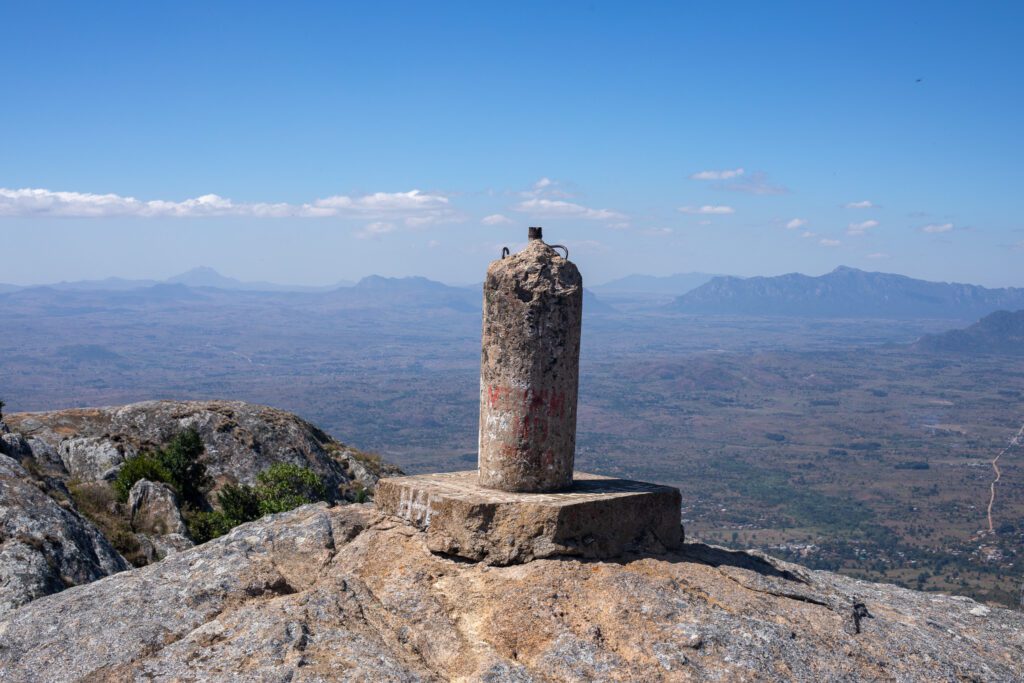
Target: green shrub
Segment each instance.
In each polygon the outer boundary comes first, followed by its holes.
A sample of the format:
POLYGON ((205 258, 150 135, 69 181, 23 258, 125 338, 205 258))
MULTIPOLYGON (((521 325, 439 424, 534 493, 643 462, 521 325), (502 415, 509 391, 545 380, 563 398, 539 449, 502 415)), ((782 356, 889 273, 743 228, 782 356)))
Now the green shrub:
POLYGON ((264 515, 291 510, 301 505, 326 499, 326 490, 319 476, 308 468, 288 463, 276 463, 258 475, 256 493, 259 499, 259 511, 264 515))
POLYGON ((205 511, 189 508, 185 513, 185 519, 190 537, 196 544, 200 544, 228 533, 236 524, 221 511, 217 510, 211 511, 205 511))
POLYGON ((169 481, 176 490, 179 496, 184 502, 200 508, 205 506, 205 494, 212 485, 212 480, 208 475, 205 467, 198 459, 206 449, 196 428, 190 428, 175 436, 164 448, 153 455, 169 474, 169 481))
POLYGON ((365 503, 368 497, 367 490, 363 487, 359 487, 356 491, 354 503, 365 503))
POLYGON ((256 491, 252 487, 245 485, 235 485, 229 484, 224 486, 218 494, 218 500, 220 507, 226 518, 236 525, 260 518, 260 501, 256 491))
POLYGON ((191 505, 186 507, 185 518, 190 536, 194 542, 201 543, 226 534, 235 526, 257 519, 263 515, 290 510, 301 505, 326 499, 326 491, 321 479, 310 469, 292 464, 278 463, 261 472, 257 477, 258 483, 256 487, 240 484, 227 484, 218 493, 219 510, 203 511, 191 505))
POLYGON ((131 489, 136 482, 143 479, 158 482, 172 483, 170 474, 160 461, 147 454, 141 454, 127 460, 122 466, 113 485, 118 500, 123 503, 127 501, 131 489))
POLYGON ((165 447, 155 451, 143 453, 126 461, 113 485, 120 501, 127 501, 131 487, 140 479, 166 483, 172 486, 183 503, 199 508, 206 507, 205 494, 212 485, 212 479, 208 476, 205 466, 197 459, 206 451, 200 436, 194 428, 190 428, 173 437, 165 447))

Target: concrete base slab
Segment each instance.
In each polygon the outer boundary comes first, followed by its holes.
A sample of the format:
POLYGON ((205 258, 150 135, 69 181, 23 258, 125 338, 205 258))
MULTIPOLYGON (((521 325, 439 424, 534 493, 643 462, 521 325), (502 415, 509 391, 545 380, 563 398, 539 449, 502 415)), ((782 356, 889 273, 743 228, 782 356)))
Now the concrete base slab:
POLYGON ((477 470, 381 479, 373 495, 378 509, 426 530, 428 547, 434 552, 454 555, 494 565, 507 565, 560 555, 597 559, 614 557, 627 552, 660 553, 680 547, 684 536, 680 518, 681 493, 672 487, 577 472, 571 489, 554 493, 512 493, 483 488, 478 483, 477 470))

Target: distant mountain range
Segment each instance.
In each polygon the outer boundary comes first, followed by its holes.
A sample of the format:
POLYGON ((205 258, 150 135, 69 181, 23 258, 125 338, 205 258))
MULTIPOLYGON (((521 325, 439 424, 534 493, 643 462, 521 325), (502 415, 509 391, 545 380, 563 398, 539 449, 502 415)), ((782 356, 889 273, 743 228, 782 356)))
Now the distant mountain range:
MULTIPOLYGON (((224 276, 212 268, 204 266, 200 266, 162 281, 149 279, 129 279, 114 277, 97 280, 87 280, 55 283, 42 286, 52 289, 67 291, 124 291, 148 288, 162 284, 178 284, 198 288, 210 288, 239 291, 294 292, 308 292, 329 291, 336 288, 352 286, 354 282, 342 280, 330 285, 320 286, 286 285, 262 281, 247 282, 224 276)), ((35 288, 37 286, 19 286, 0 283, 0 294, 20 290, 35 288)))
POLYGON ((1024 354, 1024 309, 1013 312, 1002 310, 990 314, 965 329, 951 330, 943 333, 923 336, 914 346, 918 350, 933 352, 949 352, 961 354, 1024 354))
POLYGON ((592 288, 597 294, 613 293, 617 294, 638 293, 665 294, 681 295, 694 289, 710 281, 715 275, 703 273, 679 273, 667 276, 659 276, 635 274, 620 278, 592 288))
MULTIPOLYGON (((692 273, 661 277, 633 275, 586 290, 584 310, 588 315, 638 312, 831 318, 925 319, 975 320, 998 309, 1024 309, 1024 288, 991 289, 975 285, 924 281, 893 274, 867 272, 847 267, 841 267, 817 277, 794 273, 780 276, 743 278, 692 273), (671 289, 683 290, 703 280, 708 280, 672 300, 671 289), (644 306, 638 308, 634 299, 643 300, 644 306)), ((263 281, 248 282, 226 277, 209 267, 199 267, 163 281, 114 278, 26 287, 0 284, 0 296, 75 309, 146 301, 182 301, 209 296, 217 298, 234 291, 249 296, 313 296, 326 305, 344 308, 444 308, 467 312, 480 310, 480 285, 457 287, 420 277, 391 278, 373 275, 354 283, 345 281, 326 286, 282 285, 263 281)))
MULTIPOLYGON (((0 286, 0 300, 9 310, 58 312, 69 315, 110 308, 128 306, 180 304, 201 301, 214 305, 230 305, 244 301, 283 306, 311 306, 326 310, 336 309, 353 310, 435 311, 444 309, 461 313, 479 314, 482 306, 481 285, 470 287, 454 287, 422 277, 391 278, 375 275, 365 277, 358 282, 319 288, 298 288, 262 282, 244 282, 223 276, 210 268, 197 268, 163 282, 113 278, 101 280, 28 287, 0 286)), ((589 315, 616 313, 616 309, 597 298, 590 290, 584 290, 584 314, 589 315)))
POLYGON ((829 273, 815 277, 796 273, 772 277, 718 277, 677 298, 667 309, 682 313, 836 318, 943 318, 972 320, 999 309, 1024 308, 1024 289, 1016 288, 990 289, 975 285, 923 281, 900 275, 862 271, 854 268, 840 267, 829 273))
POLYGON ((320 286, 285 285, 263 281, 256 281, 248 282, 224 276, 212 268, 200 266, 168 279, 166 283, 175 283, 193 287, 205 287, 230 290, 249 291, 279 291, 308 292, 327 291, 339 288, 352 286, 354 282, 342 280, 330 285, 320 286))

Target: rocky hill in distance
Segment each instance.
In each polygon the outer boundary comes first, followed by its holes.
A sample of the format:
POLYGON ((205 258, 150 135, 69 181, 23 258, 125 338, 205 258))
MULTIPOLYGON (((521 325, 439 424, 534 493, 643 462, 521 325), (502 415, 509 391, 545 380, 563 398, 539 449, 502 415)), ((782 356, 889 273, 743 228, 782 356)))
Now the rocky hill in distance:
POLYGON ((715 277, 709 282, 677 298, 668 308, 673 311, 694 314, 808 317, 813 318, 893 318, 904 319, 927 318, 972 320, 1002 308, 1024 308, 1024 289, 1016 288, 990 289, 976 285, 924 281, 894 274, 869 272, 847 267, 839 267, 829 273, 816 277, 795 273, 771 277, 715 277))
POLYGON ((914 345, 914 349, 930 352, 941 352, 959 354, 1024 354, 1024 310, 1012 311, 997 311, 986 316, 966 329, 949 331, 925 336, 914 345))
POLYGON ((601 295, 608 293, 637 293, 681 295, 706 283, 716 276, 711 274, 701 273, 678 273, 668 276, 657 276, 638 274, 630 275, 593 287, 596 292, 601 295))

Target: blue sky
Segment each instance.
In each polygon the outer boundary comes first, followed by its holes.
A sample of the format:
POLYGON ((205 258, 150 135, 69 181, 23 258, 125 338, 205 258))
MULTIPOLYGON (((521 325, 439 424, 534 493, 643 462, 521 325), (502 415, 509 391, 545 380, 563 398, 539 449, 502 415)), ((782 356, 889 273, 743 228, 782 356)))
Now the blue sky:
POLYGON ((0 7, 0 246, 0 282, 26 284, 111 276, 163 278, 203 263, 238 278, 320 284, 372 274, 423 275, 453 283, 477 282, 502 245, 522 243, 527 225, 544 225, 549 241, 568 244, 588 283, 630 274, 697 271, 746 275, 827 271, 841 264, 935 279, 1024 286, 1024 222, 1020 215, 1024 62, 1019 42, 1024 8, 1020 3, 507 3, 101 3, 8 3, 0 7))

